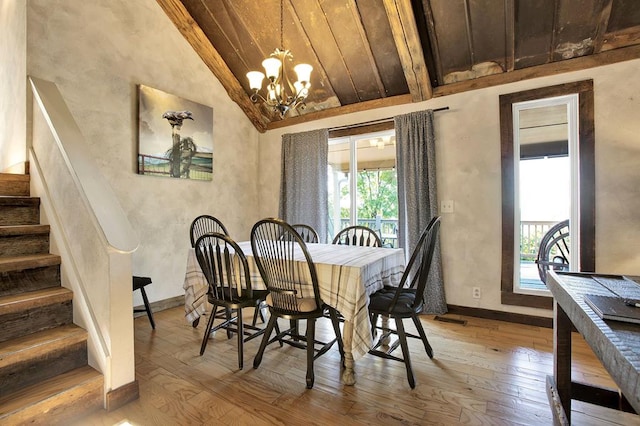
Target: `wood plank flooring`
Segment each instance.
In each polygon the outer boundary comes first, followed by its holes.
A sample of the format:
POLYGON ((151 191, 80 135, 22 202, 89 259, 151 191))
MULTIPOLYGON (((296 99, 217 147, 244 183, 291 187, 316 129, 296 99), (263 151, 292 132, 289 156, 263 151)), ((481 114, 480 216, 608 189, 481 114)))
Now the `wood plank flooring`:
MULTIPOLYGON (((552 425, 552 418, 545 391, 545 378, 553 369, 552 329, 453 315, 443 317, 466 319, 467 325, 438 321, 432 316, 424 316, 422 321, 435 353, 434 360, 428 358, 420 341, 412 338, 409 342, 417 385, 413 391, 409 388, 403 363, 367 355, 356 363, 357 382, 355 386, 345 386, 340 382, 339 354, 336 346, 315 362, 316 385, 310 391, 305 388, 305 351, 290 347, 268 346, 259 369, 251 368, 259 343, 259 338, 245 344, 244 371, 237 370, 236 339, 227 340, 225 332, 216 332, 202 358, 198 355, 206 317, 195 330, 185 321, 183 309, 179 307, 155 313, 157 328, 153 332, 145 315, 135 319, 136 373, 140 388, 140 399, 110 413, 102 411, 81 420, 78 425, 111 425, 128 423, 134 425, 269 425, 273 424, 292 425, 310 424, 327 425, 552 425)), ((573 378, 577 380, 615 388, 614 384, 580 336, 574 333, 573 378)), ((640 417, 574 401, 571 420, 577 425, 640 425, 640 417)), ((318 337, 332 336, 329 320, 319 320, 318 337)), ((250 309, 244 313, 250 319, 250 309)))

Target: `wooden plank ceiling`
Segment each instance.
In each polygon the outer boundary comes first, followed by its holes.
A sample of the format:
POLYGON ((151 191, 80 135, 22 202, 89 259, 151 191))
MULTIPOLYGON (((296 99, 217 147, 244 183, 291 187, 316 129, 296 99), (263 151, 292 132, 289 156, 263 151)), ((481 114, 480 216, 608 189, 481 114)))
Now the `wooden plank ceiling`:
POLYGON ((261 131, 345 113, 425 100, 435 97, 547 75, 571 71, 640 57, 640 0, 283 0, 282 43, 280 39, 280 0, 156 0, 168 16, 257 128, 261 131), (262 70, 261 63, 277 46, 289 49, 294 57, 292 65, 302 62, 312 64, 311 90, 304 110, 290 111, 283 119, 260 103, 252 104, 246 72, 253 70, 262 70))

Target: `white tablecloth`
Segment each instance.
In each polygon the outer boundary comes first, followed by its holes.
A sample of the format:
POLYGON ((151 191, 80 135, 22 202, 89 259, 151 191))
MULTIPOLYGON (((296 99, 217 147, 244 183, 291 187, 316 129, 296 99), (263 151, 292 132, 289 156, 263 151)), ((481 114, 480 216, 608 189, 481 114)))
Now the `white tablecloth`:
MULTIPOLYGON (((306 244, 316 268, 322 300, 339 311, 345 319, 353 324, 351 337, 343 340, 351 343, 350 347, 345 347, 345 351, 351 352, 355 361, 368 352, 372 345, 371 327, 368 315, 369 295, 386 285, 398 285, 404 269, 404 250, 398 249, 365 247, 325 244, 306 244)), ((204 312, 207 300, 206 296, 207 284, 199 266, 193 249, 189 250, 184 284, 185 294, 185 316, 188 322, 192 322, 204 312)), ((250 241, 238 243, 248 260, 253 285, 259 288, 265 288, 253 259, 250 241)), ((301 252, 299 260, 305 259, 301 252)))

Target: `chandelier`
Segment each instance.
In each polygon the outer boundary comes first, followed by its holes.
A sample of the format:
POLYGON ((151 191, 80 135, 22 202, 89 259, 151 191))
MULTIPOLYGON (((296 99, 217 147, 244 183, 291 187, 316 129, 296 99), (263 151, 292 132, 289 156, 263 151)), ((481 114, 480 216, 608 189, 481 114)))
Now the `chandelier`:
MULTIPOLYGON (((247 73, 252 94, 250 98, 254 103, 261 101, 278 113, 282 119, 289 109, 304 108, 306 99, 308 95, 310 86, 310 75, 313 68, 310 64, 299 64, 293 67, 298 80, 292 84, 287 75, 285 67, 285 61, 293 62, 293 56, 290 51, 281 47, 275 49, 271 55, 262 62, 265 72, 251 71, 247 73), (266 88, 266 97, 260 93, 265 75, 268 81, 266 88)), ((283 46, 283 0, 280 4, 280 45, 283 46)))

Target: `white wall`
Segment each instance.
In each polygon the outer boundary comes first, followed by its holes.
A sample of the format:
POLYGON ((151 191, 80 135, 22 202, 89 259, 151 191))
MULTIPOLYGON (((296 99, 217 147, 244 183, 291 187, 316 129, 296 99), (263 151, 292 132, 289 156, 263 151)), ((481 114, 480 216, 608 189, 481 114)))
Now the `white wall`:
POLYGON ((0 5, 0 63, 0 116, 0 173, 26 160, 26 66, 26 0, 1 0, 0 5))
MULTIPOLYGON (((247 239, 252 224, 259 218, 257 201, 258 133, 237 105, 231 101, 226 92, 154 0, 29 0, 27 17, 28 74, 56 83, 88 143, 100 170, 112 186, 141 242, 133 257, 133 274, 152 277, 154 284, 146 289, 152 302, 182 295, 191 219, 203 213, 219 216, 236 239, 247 239), (144 84, 213 107, 214 172, 212 181, 179 180, 136 175, 137 141, 137 84, 144 84)), ((134 304, 142 304, 140 297, 136 293, 134 304)))
POLYGON ((455 213, 442 215, 441 243, 447 303, 456 305, 537 315, 550 316, 550 311, 500 305, 501 250, 501 184, 499 95, 557 84, 588 79, 594 79, 595 105, 596 170, 596 262, 598 272, 640 275, 640 192, 640 98, 640 59, 613 65, 458 94, 425 102, 358 113, 270 131, 260 136, 260 163, 271 165, 261 168, 259 193, 262 216, 278 215, 279 174, 281 135, 325 127, 329 128, 383 118, 418 110, 448 106, 451 110, 435 113, 438 198, 454 200, 455 213), (471 297, 472 287, 481 287, 482 298, 478 300, 471 297))

